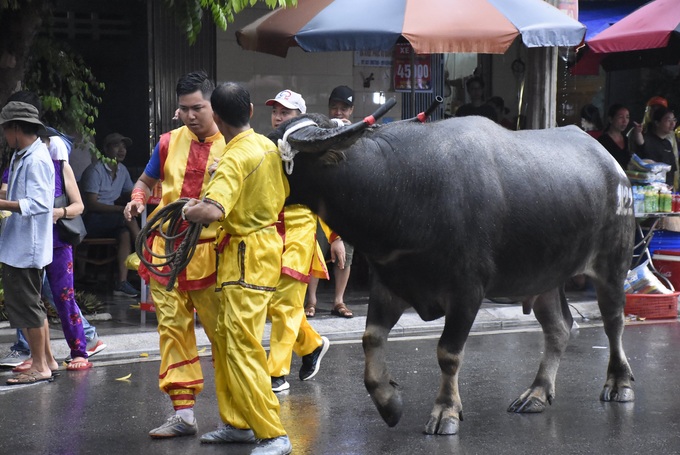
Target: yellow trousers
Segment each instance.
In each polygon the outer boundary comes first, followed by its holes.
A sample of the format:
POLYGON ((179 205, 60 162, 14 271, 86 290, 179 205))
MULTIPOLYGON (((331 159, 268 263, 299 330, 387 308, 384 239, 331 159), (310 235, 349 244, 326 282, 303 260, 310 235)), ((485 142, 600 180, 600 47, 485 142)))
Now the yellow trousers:
POLYGON ((257 438, 266 439, 277 437, 286 434, 279 417, 279 402, 271 388, 271 380, 267 365, 266 353, 261 342, 264 332, 267 309, 274 292, 244 286, 230 285, 222 288, 222 310, 219 315, 213 344, 215 365, 215 381, 219 410, 222 421, 240 429, 252 429, 257 438))
POLYGON ((274 377, 285 376, 289 374, 293 351, 300 357, 310 354, 323 343, 321 337, 308 322, 304 312, 304 301, 307 288, 307 283, 299 281, 287 275, 281 274, 276 290, 268 308, 268 316, 271 322, 270 349, 267 363, 270 375, 274 377))
POLYGON ((220 299, 220 294, 212 287, 206 289, 191 291, 179 291, 176 286, 172 291, 166 291, 165 286, 151 279, 150 288, 157 316, 161 361, 159 376, 159 386, 162 391, 169 394, 175 410, 194 407, 196 395, 203 390, 204 381, 197 350, 194 326, 194 307, 209 339, 213 342, 220 299))

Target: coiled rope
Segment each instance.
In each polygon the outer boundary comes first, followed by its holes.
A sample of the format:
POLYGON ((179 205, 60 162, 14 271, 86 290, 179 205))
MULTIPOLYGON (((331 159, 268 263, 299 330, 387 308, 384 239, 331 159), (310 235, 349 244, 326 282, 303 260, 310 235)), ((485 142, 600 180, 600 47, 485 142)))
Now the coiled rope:
POLYGON ((152 273, 169 279, 166 290, 171 291, 179 273, 186 268, 195 252, 203 226, 199 223, 185 221, 182 217, 182 210, 189 198, 181 198, 159 209, 147 222, 142 228, 136 239, 135 248, 141 262, 152 273), (147 241, 154 234, 160 235, 165 241, 165 254, 156 254, 150 248, 147 241), (145 259, 145 252, 149 253, 153 258, 160 259, 164 262, 151 263, 145 259), (170 271, 161 271, 166 265, 170 271), (181 242, 177 246, 177 240, 182 238, 181 242))

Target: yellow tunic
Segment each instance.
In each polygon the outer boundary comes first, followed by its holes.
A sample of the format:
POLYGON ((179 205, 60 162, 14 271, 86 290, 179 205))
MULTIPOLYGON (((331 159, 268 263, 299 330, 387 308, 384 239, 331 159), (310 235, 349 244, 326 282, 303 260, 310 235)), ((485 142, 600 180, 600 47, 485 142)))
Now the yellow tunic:
MULTIPOLYGON (((139 273, 149 282, 158 321, 159 342, 161 355, 161 362, 159 374, 159 388, 170 395, 175 410, 194 407, 196 395, 202 391, 204 382, 197 349, 194 329, 195 309, 209 339, 213 339, 219 304, 219 293, 215 292, 216 274, 215 270, 216 256, 213 246, 218 223, 213 223, 201 232, 200 241, 192 258, 186 269, 180 273, 173 289, 166 292, 167 277, 157 276, 141 265, 139 273)), ((187 127, 183 126, 161 136, 159 144, 162 198, 156 210, 180 198, 200 198, 210 179, 207 168, 224 154, 226 144, 223 137, 219 132, 201 142, 187 127)), ((158 235, 150 239, 154 253, 164 253, 164 240, 158 235)), ((146 259, 151 260, 150 254, 146 259)))
MULTIPOLYGON (((223 136, 219 132, 200 143, 197 138, 185 125, 184 126, 163 135, 160 140, 162 196, 160 204, 150 216, 163 207, 180 198, 201 198, 204 189, 210 180, 210 176, 207 170, 214 161, 219 159, 224 155, 226 145, 223 136)), ((218 226, 218 223, 212 223, 201 231, 199 242, 191 261, 177 279, 179 290, 193 290, 214 287, 216 279, 215 273, 216 255, 213 244, 218 226)), ((152 249, 155 254, 164 254, 166 242, 159 236, 154 236, 152 249)), ((151 278, 164 285, 168 283, 168 277, 162 277, 151 273, 151 278)), ((163 259, 153 258, 154 263, 164 262, 163 259)))
POLYGON ((277 230, 276 224, 289 190, 279 155, 274 144, 266 138, 250 129, 233 138, 227 145, 227 150, 206 190, 205 200, 216 203, 226 214, 219 224, 226 234, 218 266, 218 285, 222 287, 222 304, 219 311, 214 343, 215 381, 220 414, 223 421, 237 428, 251 428, 258 438, 266 439, 284 435, 285 431, 280 421, 278 400, 272 391, 265 350, 261 343, 264 332, 267 307, 274 293, 281 271, 282 239, 277 230))

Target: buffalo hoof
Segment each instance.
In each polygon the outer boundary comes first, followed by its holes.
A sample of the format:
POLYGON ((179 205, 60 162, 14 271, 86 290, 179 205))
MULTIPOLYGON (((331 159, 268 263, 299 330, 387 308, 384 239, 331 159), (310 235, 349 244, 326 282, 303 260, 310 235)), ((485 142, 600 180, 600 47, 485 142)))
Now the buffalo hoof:
POLYGON ((403 404, 400 392, 395 388, 391 388, 391 393, 388 395, 386 400, 380 400, 375 397, 379 394, 371 394, 373 401, 381 416, 389 427, 394 427, 400 421, 402 414, 403 404))
POLYGON ((517 399, 508 407, 507 411, 517 413, 540 413, 544 411, 546 407, 546 403, 536 397, 529 397, 523 398, 521 397, 517 399))
POLYGON ((601 394, 600 399, 601 401, 610 402, 630 402, 634 401, 634 392, 632 388, 628 387, 613 388, 605 385, 601 394))
POLYGON ((438 426, 436 420, 430 419, 427 424, 425 430, 425 434, 450 435, 456 435, 459 431, 459 427, 460 423, 458 419, 452 418, 445 418, 440 421, 438 426))
POLYGON ((439 419, 433 416, 431 416, 427 423, 423 433, 433 435, 435 434, 440 435, 454 435, 458 434, 460 422, 459 419, 452 417, 447 417, 439 419))

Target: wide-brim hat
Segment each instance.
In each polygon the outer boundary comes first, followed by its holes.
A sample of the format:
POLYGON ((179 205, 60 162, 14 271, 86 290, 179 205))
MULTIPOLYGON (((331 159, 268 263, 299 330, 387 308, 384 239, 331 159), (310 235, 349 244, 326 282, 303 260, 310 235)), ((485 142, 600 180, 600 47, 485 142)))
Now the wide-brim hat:
POLYGON ((103 149, 106 149, 109 145, 119 143, 121 142, 125 144, 126 147, 130 147, 132 144, 132 140, 128 137, 126 137, 121 134, 116 132, 117 133, 112 133, 106 136, 103 141, 102 146, 103 149))
POLYGON ((39 135, 40 135, 46 132, 45 126, 39 118, 39 113, 36 107, 28 103, 16 101, 10 101, 4 106, 0 112, 0 126, 12 121, 19 121, 39 125, 39 135))

